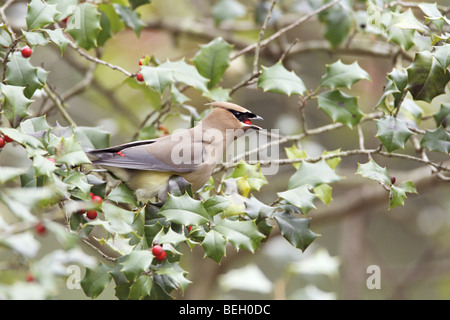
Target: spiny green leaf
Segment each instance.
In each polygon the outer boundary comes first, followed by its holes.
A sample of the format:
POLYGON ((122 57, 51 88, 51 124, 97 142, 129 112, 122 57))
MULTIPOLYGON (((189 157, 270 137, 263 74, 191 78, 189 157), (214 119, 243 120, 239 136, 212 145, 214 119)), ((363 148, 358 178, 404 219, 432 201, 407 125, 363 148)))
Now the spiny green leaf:
POLYGON ((122 271, 129 281, 133 282, 136 278, 140 276, 142 272, 147 270, 150 266, 152 262, 154 257, 152 253, 148 250, 133 250, 124 260, 123 258, 120 264, 122 267, 121 271, 122 271))
POLYGON ((348 95, 338 90, 328 91, 324 92, 318 96, 318 102, 319 106, 333 121, 342 123, 346 125, 351 128, 359 123, 363 115, 363 114, 358 107, 357 98, 348 95))
POLYGON ((363 69, 359 65, 357 61, 356 61, 351 64, 347 65, 339 60, 327 66, 327 73, 322 77, 321 82, 321 86, 328 87, 332 89, 341 87, 345 87, 349 88, 355 83, 363 79, 370 80, 369 74, 363 69))
POLYGON ((125 24, 133 29, 137 37, 139 37, 141 30, 145 25, 140 19, 139 14, 135 11, 126 6, 115 3, 113 5, 115 10, 125 24))
POLYGON ((389 28, 393 27, 394 26, 403 29, 409 29, 416 30, 422 33, 428 30, 428 27, 418 21, 411 9, 410 8, 402 13, 398 13, 392 12, 392 19, 389 28))
POLYGON ((332 197, 332 188, 330 185, 326 184, 321 184, 313 188, 314 193, 324 204, 328 205, 331 203, 332 197))
POLYGON ((313 232, 310 228, 310 219, 297 217, 291 214, 285 213, 279 213, 274 216, 279 226, 281 233, 285 239, 295 247, 303 251, 316 239, 319 235, 313 232))
POLYGON ((322 12, 319 16, 321 22, 325 23, 326 27, 324 35, 325 37, 330 43, 333 48, 335 48, 342 43, 347 39, 352 23, 352 18, 349 11, 341 6, 335 6, 331 8, 322 12))
POLYGON ((26 17, 26 21, 28 30, 33 30, 41 28, 53 22, 56 15, 60 14, 59 13, 55 5, 48 4, 40 0, 32 0, 28 5, 28 9, 26 17))
POLYGON ((148 296, 150 296, 153 283, 152 279, 147 275, 141 275, 131 284, 129 294, 129 299, 136 300, 140 300, 148 296))
POLYGON ((54 162, 53 162, 42 156, 38 154, 36 154, 33 159, 33 166, 35 170, 37 176, 50 176, 57 168, 54 162))
POLYGON ((303 162, 297 171, 289 180, 289 189, 293 189, 305 185, 310 185, 313 187, 323 183, 331 183, 339 181, 341 179, 329 165, 323 160, 316 163, 303 162))
POLYGON ((227 20, 231 20, 242 17, 246 14, 246 7, 238 1, 234 0, 219 0, 214 6, 212 10, 213 15, 214 19, 217 23, 227 20))
POLYGON ((256 225, 254 221, 240 221, 238 220, 234 221, 225 219, 218 222, 212 229, 216 231, 224 236, 226 240, 230 242, 238 249, 247 249, 253 253, 260 245, 261 240, 264 238, 264 235, 259 232, 256 225))
POLYGON ((118 203, 128 203, 137 206, 137 201, 133 191, 127 187, 127 185, 123 183, 121 183, 116 187, 108 194, 107 199, 114 201, 118 203))
POLYGON ((428 51, 424 51, 416 53, 413 63, 407 68, 408 76, 408 83, 407 88, 411 93, 415 100, 423 100, 429 102, 437 95, 444 93, 446 84, 450 81, 450 73, 448 70, 444 70, 441 65, 433 55, 428 51))
POLYGON ((97 37, 101 29, 100 20, 101 15, 97 9, 97 7, 90 3, 86 2, 77 6, 77 8, 74 13, 70 18, 67 24, 66 31, 68 33, 73 37, 76 45, 88 50, 92 48, 97 46, 97 37))
POLYGON ((3 112, 6 117, 9 121, 12 127, 17 127, 23 118, 29 115, 28 110, 29 105, 33 102, 24 95, 24 87, 19 86, 7 85, 0 83, 0 91, 4 99, 3 108, 3 112))
POLYGON ((384 116, 376 121, 377 129, 377 133, 376 135, 380 140, 389 153, 399 148, 404 148, 406 142, 413 133, 412 131, 408 129, 406 122, 395 117, 391 116, 384 116))
POLYGON ((200 74, 204 77, 210 80, 208 83, 208 88, 210 89, 220 82, 225 71, 228 67, 230 63, 230 59, 229 56, 232 49, 232 45, 231 45, 220 37, 213 40, 207 44, 201 46, 201 49, 197 53, 192 60, 200 74))
POLYGON ((447 68, 450 64, 450 44, 444 43, 443 45, 439 46, 434 46, 435 50, 433 53, 433 55, 436 59, 440 65, 443 70, 447 69, 447 68))
POLYGON ((358 169, 356 173, 366 178, 377 181, 383 183, 387 185, 392 185, 391 180, 389 175, 386 169, 380 166, 372 159, 370 161, 364 164, 358 164, 358 169))
POLYGON ((316 195, 312 193, 307 185, 302 185, 302 186, 287 190, 287 191, 277 193, 277 195, 292 204, 299 208, 304 214, 308 213, 311 209, 316 208, 314 204, 314 200, 316 197, 316 195))
POLYGON ((390 189, 389 200, 389 209, 399 206, 403 206, 404 204, 405 199, 407 198, 406 193, 417 193, 417 191, 412 181, 408 181, 403 183, 398 187, 393 185, 392 185, 390 189))
POLYGON ((64 163, 73 166, 88 163, 90 163, 90 161, 80 145, 74 135, 68 138, 62 138, 60 145, 57 146, 55 152, 55 158, 58 163, 64 163))
POLYGON ((51 29, 44 29, 51 41, 57 45, 60 49, 61 53, 61 55, 64 53, 67 46, 70 41, 68 40, 64 34, 61 29, 49 30, 51 29))
POLYGON ((442 103, 440 107, 440 110, 435 114, 433 116, 436 122, 437 127, 438 126, 442 125, 444 128, 448 126, 450 126, 450 103, 442 103))
POLYGON ((262 173, 260 168, 260 164, 250 165, 242 161, 236 165, 232 173, 227 178, 237 178, 246 177, 246 180, 250 189, 249 191, 259 190, 264 185, 268 183, 266 178, 262 173))
POLYGON ((262 66, 262 72, 258 79, 257 87, 267 91, 285 94, 289 96, 293 94, 301 95, 306 92, 306 88, 302 80, 292 71, 288 72, 283 65, 281 60, 271 67, 266 67, 262 66))
POLYGON ((110 282, 112 278, 111 273, 110 275, 111 268, 102 263, 101 263, 96 267, 92 268, 88 267, 86 269, 86 273, 84 277, 80 283, 83 290, 86 295, 87 296, 94 299, 98 297, 103 291, 110 282))
POLYGON ((188 194, 184 194, 183 196, 177 197, 169 194, 168 198, 166 202, 159 213, 159 214, 163 216, 169 221, 184 225, 200 225, 205 224, 209 221, 208 214, 203 206, 201 201, 195 200, 191 198, 188 194))
POLYGON ((25 37, 27 44, 32 47, 38 45, 44 46, 48 44, 48 40, 47 40, 42 32, 30 32, 22 31, 22 32, 25 37))
POLYGON ((43 86, 46 80, 47 72, 43 69, 39 67, 35 67, 30 63, 29 59, 24 58, 18 53, 11 55, 9 62, 6 65, 6 75, 5 80, 7 84, 16 86, 20 86, 25 87, 24 94, 26 98, 31 98, 35 91, 43 86))
POLYGON ((441 126, 433 130, 426 130, 425 134, 420 142, 421 146, 425 147, 431 151, 435 151, 445 153, 450 153, 450 134, 441 126))
POLYGON ((203 204, 204 207, 208 214, 211 216, 221 213, 230 205, 230 201, 227 197, 223 196, 215 195, 206 200, 203 204))
POLYGON ((388 40, 397 44, 404 50, 407 51, 414 45, 414 36, 416 31, 413 29, 403 29, 396 26, 391 26, 387 31, 387 36, 388 40))
POLYGON ((205 257, 211 258, 214 262, 220 263, 221 259, 225 256, 226 252, 226 240, 222 234, 212 229, 206 235, 202 243, 203 248, 205 253, 205 257))
MULTIPOLYGON (((285 147, 285 149, 286 155, 288 159, 302 159, 307 158, 307 156, 304 150, 301 150, 296 147, 298 146, 293 145, 290 147, 285 147)), ((301 163, 302 162, 296 162, 298 163, 293 163, 294 168, 297 169, 300 167, 301 163)))

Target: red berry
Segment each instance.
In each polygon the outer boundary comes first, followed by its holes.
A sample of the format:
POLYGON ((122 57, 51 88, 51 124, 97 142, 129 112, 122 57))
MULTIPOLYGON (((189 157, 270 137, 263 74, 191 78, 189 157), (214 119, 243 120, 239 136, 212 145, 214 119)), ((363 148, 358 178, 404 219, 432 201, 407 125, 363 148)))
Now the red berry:
POLYGON ((98 196, 94 195, 93 197, 92 195, 92 202, 97 202, 95 203, 101 204, 103 200, 100 196, 98 196))
POLYGON ((61 21, 66 24, 67 24, 69 17, 67 17, 61 20, 61 21))
POLYGON ((5 141, 9 143, 12 142, 13 142, 13 138, 12 140, 9 136, 5 135, 3 137, 5 141))
POLYGON ((96 219, 97 215, 97 211, 95 210, 88 210, 86 213, 87 219, 88 217, 91 221, 92 220, 96 219))
POLYGON ((35 279, 32 273, 31 272, 27 272, 26 276, 26 280, 27 282, 31 282, 35 281, 35 279))
POLYGON ((42 235, 44 235, 46 232, 46 228, 43 224, 42 222, 38 222, 35 226, 35 230, 37 234, 42 235))
POLYGON ((2 137, 0 137, 0 149, 4 147, 6 143, 5 139, 2 137))
POLYGON ((139 60, 139 66, 142 66, 142 62, 143 61, 139 60))
POLYGON ((140 73, 139 72, 136 76, 136 79, 141 82, 144 81, 143 75, 140 73))
POLYGON ((83 214, 87 211, 83 209, 80 209, 75 212, 79 214, 83 214))
POLYGON ((165 260, 166 256, 166 252, 164 251, 162 251, 160 255, 157 255, 155 256, 156 260, 161 261, 165 260))
POLYGON ((154 247, 153 245, 152 252, 155 257, 159 256, 164 252, 165 252, 161 245, 155 245, 154 247))
POLYGON ((189 227, 188 225, 188 231, 191 232, 192 226, 191 224, 189 227))
POLYGON ((253 123, 248 119, 247 119, 242 122, 245 124, 250 125, 253 123))
POLYGON ((32 54, 32 49, 29 47, 24 47, 21 51, 23 57, 27 58, 31 56, 32 54))

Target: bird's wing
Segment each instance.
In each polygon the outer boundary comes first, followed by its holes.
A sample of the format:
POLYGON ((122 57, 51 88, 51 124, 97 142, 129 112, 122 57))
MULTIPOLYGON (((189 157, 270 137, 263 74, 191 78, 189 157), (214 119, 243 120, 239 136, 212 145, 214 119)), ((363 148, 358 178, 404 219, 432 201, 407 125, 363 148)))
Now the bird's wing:
MULTIPOLYGON (((104 149, 91 150, 87 152, 90 156, 94 156, 98 159, 92 161, 93 164, 107 166, 118 167, 127 169, 146 170, 170 172, 181 173, 194 171, 201 162, 199 159, 199 152, 193 152, 187 156, 189 158, 180 160, 178 151, 173 149, 179 146, 179 142, 173 141, 167 137, 151 140, 139 141, 120 145, 104 149)), ((191 144, 194 150, 202 150, 202 142, 196 142, 191 144)), ((200 151, 200 158, 202 156, 200 151)))

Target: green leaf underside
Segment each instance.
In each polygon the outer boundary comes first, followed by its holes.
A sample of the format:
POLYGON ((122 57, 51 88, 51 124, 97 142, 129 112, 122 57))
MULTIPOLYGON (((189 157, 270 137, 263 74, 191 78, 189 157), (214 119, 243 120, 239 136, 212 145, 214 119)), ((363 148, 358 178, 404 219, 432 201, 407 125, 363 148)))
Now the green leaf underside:
POLYGON ((386 169, 380 166, 372 159, 370 161, 364 164, 358 164, 358 168, 356 173, 366 178, 377 181, 381 183, 383 183, 387 185, 391 185, 391 180, 389 175, 386 169))

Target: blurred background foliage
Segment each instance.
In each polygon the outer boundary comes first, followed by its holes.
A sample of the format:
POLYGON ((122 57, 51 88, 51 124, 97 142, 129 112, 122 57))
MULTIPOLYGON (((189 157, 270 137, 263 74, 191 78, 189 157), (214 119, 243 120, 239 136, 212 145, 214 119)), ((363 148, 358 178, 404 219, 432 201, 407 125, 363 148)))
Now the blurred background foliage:
MULTIPOLYGON (((282 239, 278 232, 273 232, 270 241, 255 254, 244 251, 229 250, 220 265, 205 257, 197 246, 192 252, 186 245, 180 264, 189 272, 187 278, 193 282, 179 298, 196 299, 450 299, 450 186, 431 177, 417 187, 419 194, 408 195, 406 205, 389 210, 385 190, 355 174, 358 162, 366 162, 366 156, 344 157, 337 172, 346 179, 333 186, 333 201, 329 207, 321 203, 312 214, 311 229, 322 235, 303 253, 282 239), (367 269, 371 264, 381 267, 381 290, 370 290, 366 287, 367 269)), ((131 28, 122 28, 100 48, 91 50, 103 60, 134 73, 139 70, 138 60, 148 55, 160 61, 184 59, 190 62, 200 46, 220 35, 234 46, 234 52, 256 41, 269 1, 205 0, 153 0, 151 4, 139 7, 137 11, 143 24, 138 38, 131 28)), ((69 47, 62 57, 58 46, 35 47, 31 62, 49 71, 48 81, 58 93, 68 93, 92 72, 88 84, 66 100, 68 111, 79 126, 98 126, 111 133, 111 144, 130 141, 143 119, 155 106, 154 97, 127 84, 125 75, 101 64, 89 71, 91 64, 69 47)), ((333 50, 324 37, 325 25, 315 17, 279 38, 274 45, 283 51, 297 38, 300 45, 294 45, 283 61, 285 66, 300 76, 307 88, 316 88, 328 65, 340 59, 347 64, 357 60, 360 66, 370 74, 371 81, 361 81, 351 88, 359 97, 359 106, 364 113, 372 113, 383 92, 386 74, 392 70, 394 57, 368 54, 348 49, 345 42, 333 50)), ((266 119, 261 125, 266 129, 279 129, 281 134, 296 134, 302 132, 298 108, 298 97, 268 92, 264 93, 254 84, 237 90, 230 100, 252 110, 266 119)), ((358 145, 358 137, 351 128, 343 127, 304 140, 303 147, 310 156, 320 155, 324 150, 349 149, 358 145)), ((305 0, 283 0, 278 3, 267 31, 269 35, 299 16, 312 11, 311 3, 305 0)), ((382 52, 387 48, 370 46, 379 45, 375 36, 364 32, 365 15, 356 9, 364 7, 364 1, 348 1, 353 10, 351 16, 351 48, 367 47, 382 52)), ((388 165, 389 172, 403 182, 424 174, 424 168, 416 162, 373 156, 382 167, 388 165)), ((256 196, 265 203, 272 202, 277 191, 284 189, 295 168, 282 165, 276 175, 266 176, 269 182, 256 196)), ((253 57, 250 53, 233 60, 222 81, 222 87, 227 88, 234 86, 251 73, 253 57)), ((25 28, 26 1, 15 1, 5 13, 15 29, 25 28)), ((176 114, 189 115, 189 108, 181 108, 160 119, 170 132, 177 128, 191 126, 187 118, 176 114)), ((329 118, 315 107, 316 101, 311 101, 305 112, 308 128, 314 128, 329 123, 329 118)), ((29 160, 13 145, 1 152, 0 165, 16 165, 29 160)), ((186 104, 201 113, 209 100, 192 88, 183 93, 191 99, 186 104)), ((378 146, 375 124, 371 121, 364 129, 367 149, 378 146)), ((279 53, 270 46, 261 52, 261 65, 270 66, 278 61, 279 53)), ((60 299, 85 299, 83 290, 68 290, 62 282, 60 299)), ((53 108, 47 115, 48 123, 67 125, 53 108)), ((43 253, 54 250, 54 238, 42 237, 43 253)), ((25 277, 12 271, 1 271, 0 282, 7 282, 13 277, 25 277)), ((114 291, 111 284, 97 299, 114 299, 114 291)), ((33 104, 31 112, 48 107, 48 101, 44 99, 33 104)), ((450 9, 450 0, 438 0, 437 4, 450 9)), ((438 110, 440 101, 433 101, 430 107, 438 110)), ((449 101, 449 94, 441 99, 449 101)))

